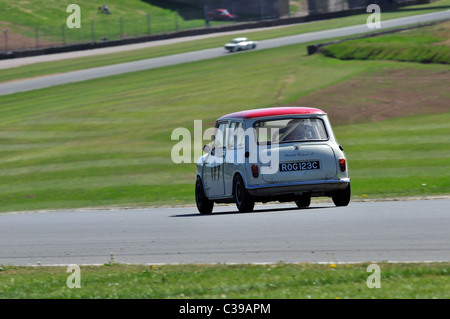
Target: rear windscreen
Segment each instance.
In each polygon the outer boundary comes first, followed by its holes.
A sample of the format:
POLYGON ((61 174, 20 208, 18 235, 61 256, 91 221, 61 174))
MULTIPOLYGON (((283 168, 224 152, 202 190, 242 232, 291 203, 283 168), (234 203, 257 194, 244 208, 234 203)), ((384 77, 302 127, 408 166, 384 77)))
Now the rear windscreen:
POLYGON ((286 119, 262 121, 255 122, 254 128, 255 127, 258 143, 278 143, 298 141, 321 141, 328 140, 328 136, 323 121, 317 118, 286 118, 286 119))

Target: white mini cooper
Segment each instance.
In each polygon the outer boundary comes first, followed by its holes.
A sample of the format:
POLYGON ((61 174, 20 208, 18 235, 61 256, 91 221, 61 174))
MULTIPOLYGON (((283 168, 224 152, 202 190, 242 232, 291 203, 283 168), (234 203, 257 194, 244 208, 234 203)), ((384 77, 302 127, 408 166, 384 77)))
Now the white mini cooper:
POLYGON ((295 107, 274 107, 270 108, 241 111, 220 117, 216 122, 215 133, 210 144, 202 148, 206 154, 199 158, 196 169, 197 177, 195 191, 197 208, 201 214, 210 214, 215 203, 236 203, 239 212, 249 212, 253 210, 255 202, 279 201, 283 202, 294 201, 299 208, 309 207, 312 197, 323 196, 330 196, 336 206, 348 206, 351 196, 350 181, 346 158, 342 148, 338 143, 333 133, 327 114, 323 111, 315 108, 295 107))

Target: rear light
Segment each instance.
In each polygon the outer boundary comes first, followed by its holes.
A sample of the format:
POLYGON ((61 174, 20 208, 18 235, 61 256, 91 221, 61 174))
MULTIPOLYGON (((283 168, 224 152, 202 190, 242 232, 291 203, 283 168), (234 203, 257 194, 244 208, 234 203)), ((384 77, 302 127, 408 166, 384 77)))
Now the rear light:
POLYGON ((258 165, 254 164, 251 167, 253 177, 256 178, 259 176, 259 170, 258 165))
POLYGON ((346 169, 346 160, 344 159, 340 159, 339 162, 340 169, 343 173, 346 169))

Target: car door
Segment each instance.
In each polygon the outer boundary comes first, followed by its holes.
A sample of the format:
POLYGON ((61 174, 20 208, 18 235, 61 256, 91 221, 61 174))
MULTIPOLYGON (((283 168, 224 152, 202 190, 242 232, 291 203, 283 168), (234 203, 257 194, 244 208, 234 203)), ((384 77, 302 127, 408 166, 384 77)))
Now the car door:
POLYGON ((206 185, 205 188, 208 197, 213 198, 222 196, 225 194, 224 179, 224 161, 226 154, 226 145, 227 131, 228 121, 224 122, 219 122, 216 127, 216 129, 213 146, 212 147, 211 153, 206 159, 203 173, 206 185))
POLYGON ((234 173, 238 171, 244 172, 243 167, 245 163, 245 134, 244 129, 243 122, 239 121, 231 121, 229 130, 228 131, 228 140, 227 149, 225 157, 224 171, 225 187, 225 194, 231 196, 233 189, 233 183, 234 173))

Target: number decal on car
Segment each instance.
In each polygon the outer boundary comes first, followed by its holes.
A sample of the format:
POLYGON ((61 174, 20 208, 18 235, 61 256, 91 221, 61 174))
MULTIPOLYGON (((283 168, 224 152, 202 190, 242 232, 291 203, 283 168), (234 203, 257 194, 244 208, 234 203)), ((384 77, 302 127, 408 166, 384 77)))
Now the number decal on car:
POLYGON ((280 164, 280 172, 298 171, 305 170, 309 170, 320 169, 320 162, 318 161, 304 161, 304 162, 284 163, 280 164))

